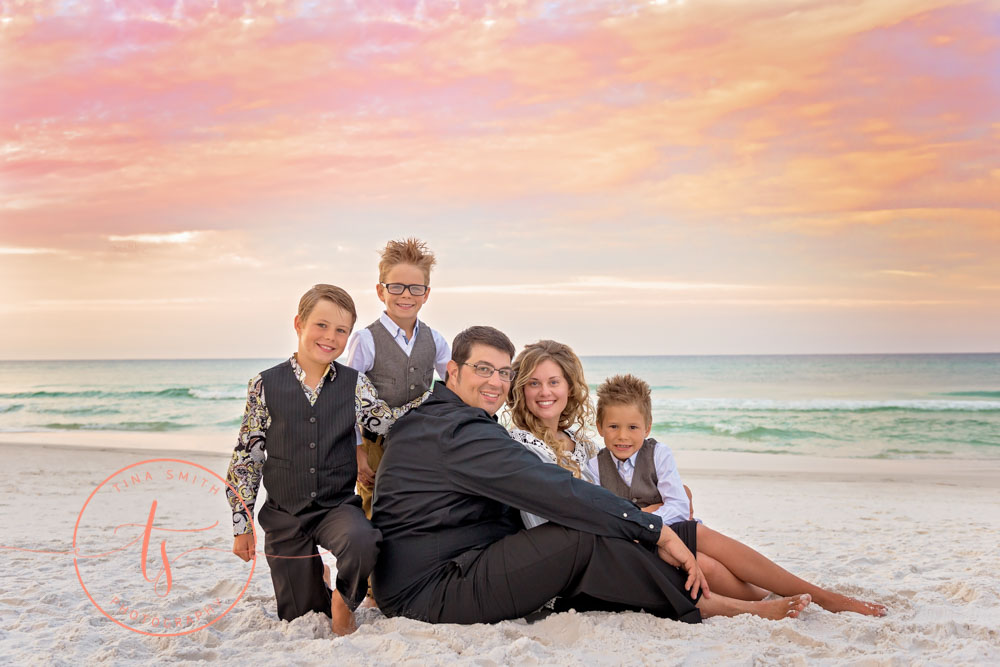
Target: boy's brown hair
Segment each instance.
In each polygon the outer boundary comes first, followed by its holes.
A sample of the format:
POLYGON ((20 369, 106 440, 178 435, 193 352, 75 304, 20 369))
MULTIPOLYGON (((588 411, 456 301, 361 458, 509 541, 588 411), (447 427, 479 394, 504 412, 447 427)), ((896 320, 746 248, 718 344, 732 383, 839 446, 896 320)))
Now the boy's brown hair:
POLYGON ((646 427, 652 427, 651 393, 648 383, 630 374, 612 376, 599 386, 597 390, 597 423, 603 424, 604 414, 607 407, 617 405, 630 405, 638 409, 644 418, 646 427))
POLYGON ((316 284, 305 293, 300 299, 298 310, 299 321, 305 322, 318 302, 322 299, 328 300, 352 315, 352 327, 358 318, 354 302, 350 295, 340 287, 328 284, 316 284))
POLYGON ((388 242, 385 247, 380 253, 381 259, 379 263, 379 281, 384 282, 389 271, 394 267, 401 264, 412 264, 423 271, 427 285, 429 285, 431 268, 436 264, 436 258, 424 242, 413 237, 398 241, 394 240, 388 242))

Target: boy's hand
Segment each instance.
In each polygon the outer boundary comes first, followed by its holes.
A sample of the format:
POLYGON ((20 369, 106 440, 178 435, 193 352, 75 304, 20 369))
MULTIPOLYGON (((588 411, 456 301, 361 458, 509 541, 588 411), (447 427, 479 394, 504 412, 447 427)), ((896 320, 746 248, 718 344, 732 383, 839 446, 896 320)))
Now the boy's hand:
POLYGON ((690 489, 687 485, 682 485, 685 491, 689 501, 689 505, 690 511, 689 516, 689 520, 693 520, 694 516, 693 505, 693 498, 692 493, 690 489))
POLYGON ((651 513, 659 509, 663 506, 663 503, 658 503, 650 505, 643 507, 641 507, 642 511, 646 512, 651 513))
POLYGON ((245 561, 249 561, 255 557, 255 545, 253 532, 235 536, 233 549, 233 553, 245 561))
POLYGON ((362 446, 356 448, 357 453, 358 483, 370 489, 374 487, 375 473, 369 465, 367 453, 362 446))
POLYGON ((688 574, 688 578, 685 584, 685 589, 690 591, 692 599, 696 598, 700 589, 705 597, 711 597, 707 581, 696 561, 695 557, 679 537, 667 526, 662 526, 661 535, 657 543, 657 551, 660 558, 672 566, 684 569, 688 574))

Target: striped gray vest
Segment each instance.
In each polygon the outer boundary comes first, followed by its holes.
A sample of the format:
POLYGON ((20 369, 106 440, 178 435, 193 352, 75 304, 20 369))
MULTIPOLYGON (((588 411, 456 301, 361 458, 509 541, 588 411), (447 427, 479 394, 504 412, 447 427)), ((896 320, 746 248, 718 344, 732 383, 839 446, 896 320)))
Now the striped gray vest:
POLYGON ((315 404, 311 406, 289 362, 284 362, 261 373, 265 401, 271 420, 266 435, 266 458, 263 469, 263 482, 269 496, 279 507, 293 514, 299 512, 312 501, 323 507, 334 507, 354 495, 357 467, 355 440, 355 397, 358 372, 335 362, 336 378, 332 381, 327 377, 315 404))

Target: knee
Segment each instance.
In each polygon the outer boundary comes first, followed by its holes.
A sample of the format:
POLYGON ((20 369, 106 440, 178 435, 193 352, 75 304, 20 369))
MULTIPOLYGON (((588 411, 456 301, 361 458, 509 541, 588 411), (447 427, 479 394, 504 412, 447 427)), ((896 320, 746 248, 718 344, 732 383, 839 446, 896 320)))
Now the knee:
POLYGON ((359 560, 370 561, 373 566, 378 554, 381 541, 381 534, 379 530, 367 522, 352 525, 347 533, 345 541, 347 547, 359 560))
POLYGON ((717 575, 720 565, 718 561, 711 557, 699 551, 696 556, 696 561, 706 578, 713 578, 717 575))

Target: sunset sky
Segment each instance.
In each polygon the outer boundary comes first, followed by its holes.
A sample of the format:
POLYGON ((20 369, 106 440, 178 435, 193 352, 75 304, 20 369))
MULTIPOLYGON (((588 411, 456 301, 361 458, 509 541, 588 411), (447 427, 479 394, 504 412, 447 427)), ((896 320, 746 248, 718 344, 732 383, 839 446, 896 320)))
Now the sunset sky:
POLYGON ((492 324, 508 331, 517 346, 542 338, 562 339, 582 354, 671 354, 1000 351, 1000 3, 921 0, 790 1, 750 0, 503 2, 182 2, 42 2, 3 0, 0 31, 0 358, 282 357, 295 349, 291 322, 299 295, 316 281, 341 285, 355 296, 362 326, 377 317, 377 251, 388 239, 414 235, 426 240, 439 257, 424 318, 449 338, 469 324, 492 324))

